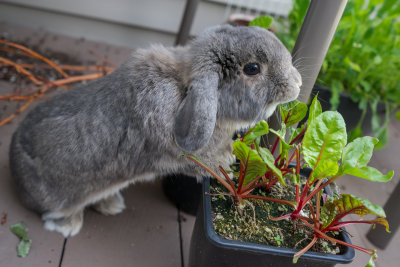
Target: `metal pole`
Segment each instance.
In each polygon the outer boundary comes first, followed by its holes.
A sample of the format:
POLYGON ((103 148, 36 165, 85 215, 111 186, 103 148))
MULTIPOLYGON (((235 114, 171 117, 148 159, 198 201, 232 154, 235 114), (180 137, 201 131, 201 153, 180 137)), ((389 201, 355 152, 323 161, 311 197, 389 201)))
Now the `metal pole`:
POLYGON ((190 32, 191 27, 193 22, 196 11, 198 6, 199 0, 187 0, 186 3, 184 14, 182 19, 180 27, 175 43, 175 45, 183 45, 187 42, 190 32))
POLYGON ((293 58, 293 62, 299 62, 300 66, 302 61, 307 68, 302 69, 303 82, 299 99, 299 101, 304 102, 308 101, 313 87, 331 42, 348 0, 312 0, 309 6, 294 48, 292 52, 293 58))
MULTIPOLYGON (((299 98, 299 101, 306 103, 310 97, 312 89, 319 73, 320 69, 345 7, 347 3, 347 0, 311 0, 298 37, 292 53, 294 63, 305 66, 307 66, 300 71, 303 78, 303 82, 299 98)), ((269 123, 270 127, 274 129, 280 129, 280 124, 276 116, 271 116, 269 123)), ((276 137, 270 134, 268 143, 272 145, 276 138, 276 137)))
POLYGON ((400 182, 398 182, 397 185, 384 206, 384 209, 387 215, 387 220, 389 224, 391 233, 387 233, 384 227, 376 227, 376 229, 372 229, 368 232, 367 237, 373 244, 382 249, 385 249, 388 245, 398 229, 400 224, 400 214, 399 210, 400 196, 400 182))

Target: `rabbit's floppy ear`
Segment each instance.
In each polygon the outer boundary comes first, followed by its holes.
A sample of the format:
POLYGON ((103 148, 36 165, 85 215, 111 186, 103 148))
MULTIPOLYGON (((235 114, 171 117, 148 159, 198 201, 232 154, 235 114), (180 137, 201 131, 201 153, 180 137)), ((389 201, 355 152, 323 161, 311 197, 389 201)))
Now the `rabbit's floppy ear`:
POLYGON ((218 89, 219 77, 216 72, 209 71, 200 76, 193 79, 190 83, 186 96, 180 105, 175 120, 174 134, 177 145, 185 151, 195 151, 207 144, 214 130, 216 119, 218 100, 218 89))

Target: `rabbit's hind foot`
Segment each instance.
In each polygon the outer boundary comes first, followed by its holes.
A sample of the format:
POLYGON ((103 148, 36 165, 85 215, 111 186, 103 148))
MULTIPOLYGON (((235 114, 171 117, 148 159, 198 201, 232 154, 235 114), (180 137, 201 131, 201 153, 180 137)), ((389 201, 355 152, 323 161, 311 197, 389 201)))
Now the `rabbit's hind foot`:
POLYGON ((126 208, 123 197, 120 192, 117 192, 117 193, 101 200, 93 205, 93 208, 97 211, 105 215, 115 215, 121 212, 126 208))
POLYGON ((44 218, 42 219, 45 221, 44 226, 44 228, 50 231, 55 231, 61 233, 65 238, 76 235, 80 230, 82 228, 83 222, 83 210, 80 210, 68 216, 56 218, 51 218, 51 216, 50 215, 48 219, 44 218))

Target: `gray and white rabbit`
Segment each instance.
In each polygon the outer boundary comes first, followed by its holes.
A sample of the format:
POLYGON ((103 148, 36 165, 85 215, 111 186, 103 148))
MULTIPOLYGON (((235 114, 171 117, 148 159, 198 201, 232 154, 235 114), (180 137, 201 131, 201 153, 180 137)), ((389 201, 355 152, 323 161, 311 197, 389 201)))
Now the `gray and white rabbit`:
POLYGON ((297 99, 301 84, 301 76, 293 66, 291 55, 273 33, 257 27, 237 27, 223 25, 209 28, 185 47, 167 47, 157 45, 135 51, 122 66, 110 75, 86 85, 82 85, 37 105, 26 117, 13 136, 10 151, 10 167, 23 203, 29 208, 41 214, 46 229, 58 231, 66 237, 76 235, 82 227, 84 208, 91 205, 100 212, 107 215, 117 214, 126 207, 119 191, 132 183, 152 180, 157 176, 179 173, 200 177, 206 173, 187 159, 178 156, 182 154, 194 154, 207 164, 215 169, 220 165, 226 168, 232 162, 231 149, 232 137, 235 131, 270 116, 278 104, 297 99))

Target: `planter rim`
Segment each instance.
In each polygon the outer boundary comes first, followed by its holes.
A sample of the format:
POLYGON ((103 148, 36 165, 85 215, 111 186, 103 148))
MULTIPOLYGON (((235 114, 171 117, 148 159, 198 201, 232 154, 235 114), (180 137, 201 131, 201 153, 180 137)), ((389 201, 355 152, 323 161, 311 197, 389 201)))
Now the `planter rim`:
MULTIPOLYGON (((206 236, 212 244, 218 247, 222 247, 226 249, 239 250, 262 254, 268 254, 289 257, 293 257, 298 250, 294 249, 276 247, 272 246, 240 241, 230 240, 224 238, 215 233, 211 216, 211 200, 210 195, 204 193, 210 191, 210 177, 205 177, 203 183, 203 205, 204 225, 206 236)), ((345 250, 343 254, 332 254, 308 251, 299 258, 303 259, 326 262, 337 263, 343 263, 345 264, 350 263, 354 260, 355 252, 353 248, 345 247, 345 250)), ((350 239, 346 232, 341 232, 340 235, 345 242, 350 243, 350 239)))

